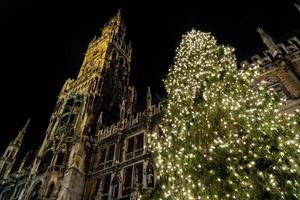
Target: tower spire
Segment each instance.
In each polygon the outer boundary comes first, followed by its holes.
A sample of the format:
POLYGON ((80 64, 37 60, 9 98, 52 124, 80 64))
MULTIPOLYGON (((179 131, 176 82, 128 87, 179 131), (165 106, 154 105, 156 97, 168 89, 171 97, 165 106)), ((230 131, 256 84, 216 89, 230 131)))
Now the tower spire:
MULTIPOLYGON (((120 8, 115 16, 114 16, 105 24, 101 30, 102 33, 100 37, 96 37, 91 41, 89 45, 82 64, 80 71, 78 75, 78 78, 85 74, 86 74, 94 70, 101 68, 103 68, 105 59, 107 59, 110 47, 112 43, 118 36, 120 40, 123 40, 125 36, 125 26, 123 26, 122 21, 121 10, 120 8)), ((128 49, 123 49, 125 54, 129 54, 129 53, 128 49)))
POLYGON ((276 57, 277 55, 282 53, 275 43, 274 43, 272 38, 265 32, 263 30, 260 26, 259 28, 258 26, 257 31, 259 34, 263 42, 270 51, 273 57, 276 57))
POLYGON ((119 8, 117 13, 116 18, 120 25, 121 22, 121 18, 122 14, 121 12, 121 8, 119 8))
POLYGON ((16 138, 14 139, 12 144, 18 146, 20 146, 22 144, 23 138, 26 132, 27 132, 28 126, 31 120, 31 118, 29 118, 24 126, 19 132, 16 138))
POLYGON ((147 113, 150 117, 152 114, 152 108, 151 110, 152 104, 152 99, 151 90, 149 86, 148 86, 147 90, 146 99, 146 105, 147 109, 146 107, 147 113))
POLYGON ((17 171, 20 175, 22 172, 23 169, 24 171, 24 166, 26 162, 29 155, 29 151, 28 151, 22 160, 20 165, 19 166, 18 171, 17 171))
POLYGON ((22 144, 23 139, 24 135, 27 131, 28 126, 30 121, 30 119, 28 119, 25 125, 19 132, 17 136, 8 146, 5 151, 3 155, 0 159, 0 179, 2 178, 6 179, 9 175, 14 164, 16 160, 16 158, 22 144))

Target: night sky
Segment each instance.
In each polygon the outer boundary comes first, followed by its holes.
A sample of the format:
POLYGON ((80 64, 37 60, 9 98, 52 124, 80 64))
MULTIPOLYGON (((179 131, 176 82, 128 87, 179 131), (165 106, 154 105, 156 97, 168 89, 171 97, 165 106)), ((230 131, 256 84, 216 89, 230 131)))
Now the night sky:
POLYGON ((143 104, 147 85, 151 86, 155 102, 165 96, 162 81, 173 61, 174 52, 181 39, 181 35, 194 28, 212 33, 220 43, 228 44, 236 48, 236 53, 239 59, 245 58, 264 48, 255 29, 260 25, 277 43, 300 32, 300 14, 293 5, 292 1, 284 0, 259 0, 239 1, 235 0, 221 1, 179 1, 182 3, 173 3, 176 1, 126 1, 100 0, 96 3, 88 0, 78 2, 57 0, 47 1, 15 0, 0 0, 0 39, 1 99, 0 153, 2 153, 9 141, 16 136, 17 132, 25 123, 27 118, 31 117, 32 121, 26 139, 26 149, 39 146, 45 134, 49 118, 54 107, 60 90, 66 78, 77 76, 86 48, 89 42, 95 35, 99 35, 104 23, 117 13, 118 8, 122 8, 123 17, 133 49, 131 84, 137 87, 139 104, 143 104))

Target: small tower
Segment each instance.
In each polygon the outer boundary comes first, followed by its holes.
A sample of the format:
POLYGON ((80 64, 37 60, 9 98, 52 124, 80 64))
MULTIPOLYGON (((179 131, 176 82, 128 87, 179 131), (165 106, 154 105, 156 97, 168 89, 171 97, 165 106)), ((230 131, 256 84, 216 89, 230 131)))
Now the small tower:
POLYGON ((8 146, 5 151, 3 155, 0 159, 0 179, 6 179, 11 171, 11 170, 16 159, 16 157, 19 151, 22 144, 23 139, 24 135, 27 131, 28 126, 30 121, 30 119, 28 119, 25 125, 19 132, 17 136, 8 146))
POLYGON ((262 28, 258 27, 257 30, 257 31, 259 34, 263 42, 269 50, 273 57, 275 57, 283 52, 281 52, 281 51, 273 41, 271 37, 266 33, 264 32, 262 28))
POLYGON ((29 155, 29 151, 28 151, 22 160, 20 165, 19 166, 17 173, 20 174, 22 174, 23 170, 24 172, 24 167, 29 155))
POLYGON ((150 87, 147 88, 146 101, 146 111, 148 116, 152 116, 153 112, 152 114, 152 98, 151 91, 150 87))

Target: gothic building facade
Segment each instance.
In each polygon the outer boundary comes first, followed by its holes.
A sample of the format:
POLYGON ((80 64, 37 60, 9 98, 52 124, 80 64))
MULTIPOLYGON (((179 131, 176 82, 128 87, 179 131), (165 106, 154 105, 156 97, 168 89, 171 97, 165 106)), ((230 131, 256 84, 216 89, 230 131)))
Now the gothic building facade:
MULTIPOLYGON (((122 22, 120 12, 104 26, 101 36, 95 38, 90 42, 77 78, 67 80, 62 88, 50 120, 43 143, 36 154, 31 164, 26 163, 27 155, 17 164, 16 159, 29 123, 29 120, 18 135, 8 146, 0 160, 0 200, 33 200, 42 199, 47 200, 54 199, 65 200, 90 199, 113 200, 129 200, 137 199, 141 191, 151 191, 156 181, 155 167, 152 156, 148 148, 148 137, 151 132, 157 129, 162 113, 162 103, 153 104, 149 87, 147 92, 145 108, 139 113, 136 109, 136 91, 134 87, 129 85, 129 79, 131 63, 131 45, 125 41, 126 28, 122 22)), ((300 107, 300 40, 296 37, 290 38, 285 43, 275 44, 272 39, 261 29, 257 29, 268 49, 240 63, 241 67, 246 67, 254 62, 260 62, 265 71, 256 81, 267 80, 270 87, 274 88, 282 97, 287 99, 283 112, 291 112, 300 107)))
POLYGON ((132 199, 138 195, 138 191, 150 189, 154 186, 154 167, 147 149, 147 135, 157 123, 161 109, 161 105, 152 105, 150 89, 147 94, 147 105, 145 110, 141 112, 135 111, 136 97, 136 89, 129 85, 129 80, 132 52, 130 43, 125 42, 126 29, 122 22, 120 12, 104 26, 101 36, 92 40, 89 45, 80 70, 76 79, 68 79, 62 88, 47 128, 45 138, 31 166, 26 169, 21 166, 18 171, 10 173, 15 160, 28 124, 22 129, 16 139, 9 145, 0 162, 1 181, 0 192, 0 199, 67 199, 71 200, 82 199, 132 199))

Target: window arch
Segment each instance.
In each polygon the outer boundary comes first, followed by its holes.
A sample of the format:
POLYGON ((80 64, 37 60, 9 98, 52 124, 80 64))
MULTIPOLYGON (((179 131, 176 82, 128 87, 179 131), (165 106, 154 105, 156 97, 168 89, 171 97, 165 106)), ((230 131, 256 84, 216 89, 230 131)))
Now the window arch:
POLYGON ((54 188, 54 184, 52 181, 48 189, 47 193, 46 198, 50 198, 53 192, 54 188))
POLYGON ((64 154, 61 152, 60 152, 57 157, 56 161, 56 165, 63 165, 64 159, 64 154))
POLYGON ((116 60, 117 56, 117 51, 114 49, 113 48, 111 55, 111 60, 116 60))
POLYGON ((118 175, 115 175, 112 181, 111 186, 112 190, 111 188, 111 196, 113 200, 114 200, 118 198, 119 189, 119 185, 120 181, 118 175))
POLYGON ((43 156, 38 168, 38 174, 42 173, 46 171, 50 165, 53 157, 53 153, 50 149, 48 152, 43 155, 45 156, 43 156))
POLYGON ((119 66, 121 68, 124 66, 125 62, 125 61, 124 57, 120 57, 119 66))

